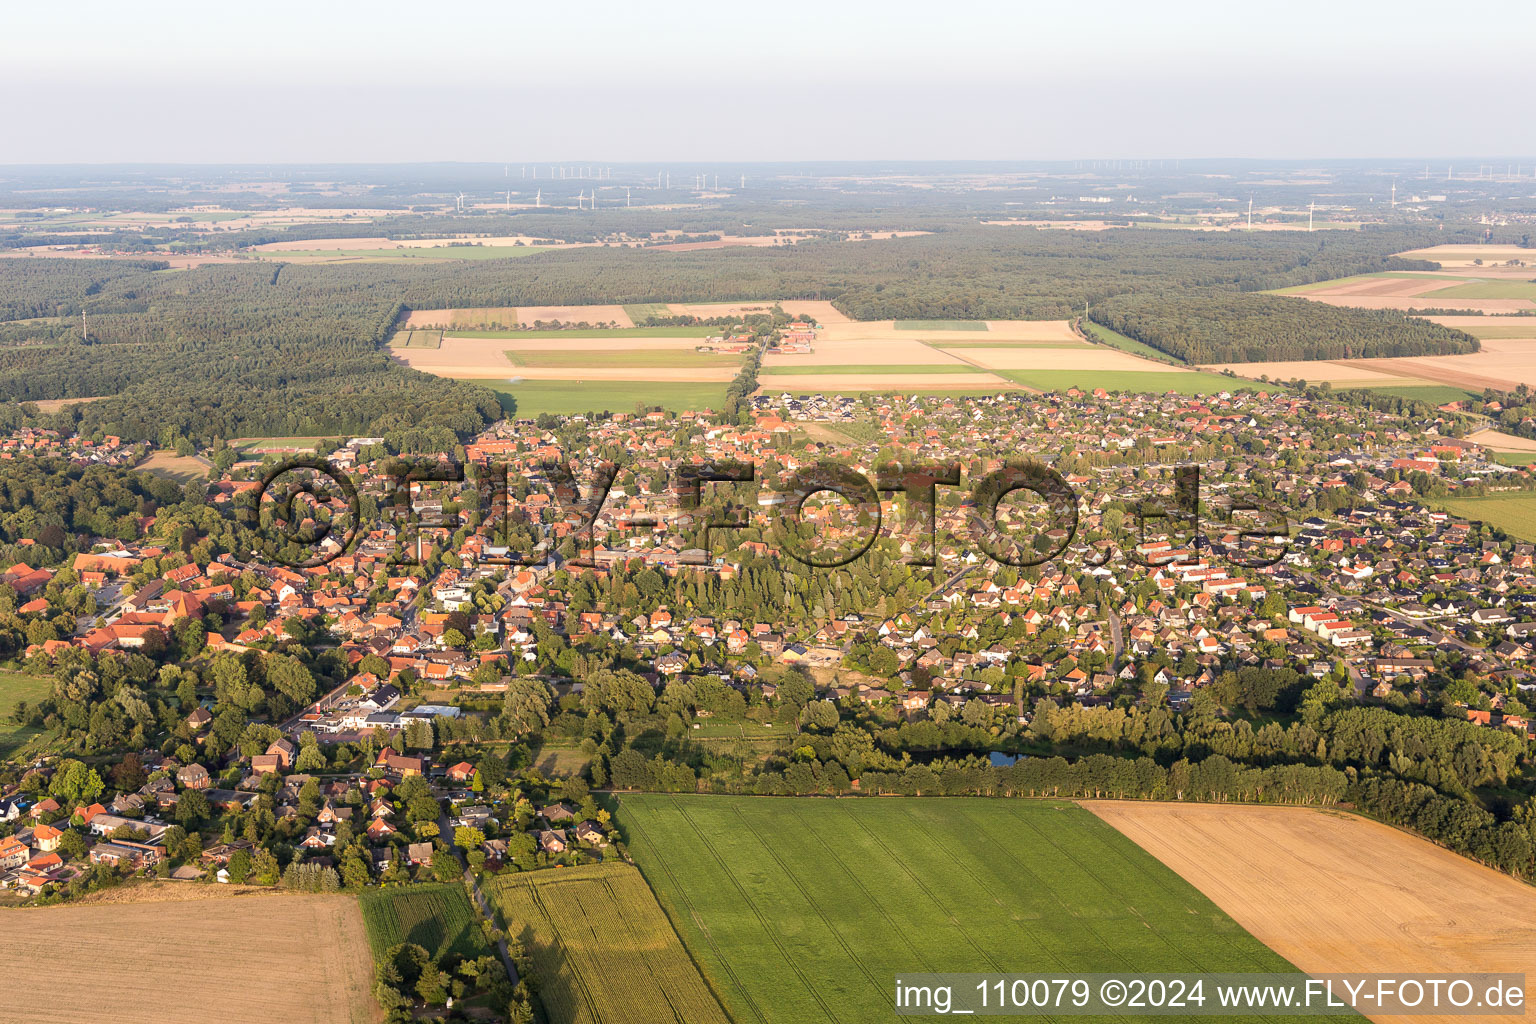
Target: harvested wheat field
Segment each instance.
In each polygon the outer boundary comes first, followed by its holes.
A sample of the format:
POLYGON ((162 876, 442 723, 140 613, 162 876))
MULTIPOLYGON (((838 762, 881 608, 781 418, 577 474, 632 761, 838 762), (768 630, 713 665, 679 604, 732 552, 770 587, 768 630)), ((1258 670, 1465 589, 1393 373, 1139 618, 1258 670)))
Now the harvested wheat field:
POLYGON ((1078 347, 976 348, 951 348, 943 351, 966 362, 987 368, 1008 369, 1125 371, 1134 372, 1189 372, 1180 368, 1146 359, 1128 352, 1103 346, 1082 345, 1078 347))
POLYGON ((803 392, 824 392, 951 390, 974 388, 1022 390, 1017 383, 988 373, 942 373, 927 375, 920 373, 858 373, 798 374, 772 375, 765 365, 759 379, 760 393, 803 392))
POLYGON ((1503 339, 1482 339, 1480 352, 1461 355, 1446 355, 1340 361, 1347 365, 1378 372, 1414 377, 1479 392, 1489 387, 1501 390, 1512 389, 1520 383, 1536 386, 1536 342, 1526 339, 1503 339))
POLYGON ((1485 298, 1479 299, 1463 298, 1447 295, 1442 291, 1430 292, 1416 296, 1406 296, 1341 294, 1324 291, 1314 291, 1301 296, 1307 299, 1333 305, 1373 309, 1386 309, 1406 311, 1412 309, 1449 309, 1473 311, 1494 315, 1536 310, 1536 302, 1522 298, 1485 298))
POLYGON ((1484 446, 1494 451, 1509 452, 1536 452, 1536 439, 1527 438, 1490 428, 1485 428, 1468 434, 1465 439, 1484 446))
POLYGON ((156 1024, 166 1021, 218 1021, 222 1024, 366 1024, 380 1018, 371 994, 372 962, 360 910, 353 897, 308 895, 267 891, 230 898, 197 899, 200 890, 224 887, 183 885, 181 900, 151 890, 145 902, 108 902, 0 911, 0 977, 37 979, 41 968, 49 981, 31 994, 43 1002, 17 998, 0 1001, 0 1024, 29 1024, 43 1018, 77 1024, 156 1024))
POLYGON ((1294 361, 1231 363, 1202 367, 1213 372, 1230 371, 1240 376, 1256 379, 1266 376, 1272 380, 1285 380, 1302 379, 1310 383, 1329 383, 1336 386, 1360 387, 1365 386, 1416 386, 1436 383, 1431 380, 1418 379, 1360 365, 1333 361, 1298 360, 1294 361))
MULTIPOLYGON (((1480 260, 1485 264, 1502 263, 1508 260, 1515 260, 1527 263, 1536 263, 1536 251, 1512 245, 1470 244, 1448 244, 1396 254, 1402 258, 1430 260, 1440 263, 1443 268, 1456 267, 1473 267, 1475 260, 1480 260)), ((1484 266, 1476 269, 1485 270, 1492 268, 1484 266)))
MULTIPOLYGON (((1356 816, 1307 808, 1086 800, 1082 805, 1127 836, 1200 890, 1255 937, 1307 973, 1523 972, 1536 981, 1536 889, 1408 834, 1356 816)), ((1471 1017, 1370 1015, 1372 1020, 1453 1024, 1471 1017)))

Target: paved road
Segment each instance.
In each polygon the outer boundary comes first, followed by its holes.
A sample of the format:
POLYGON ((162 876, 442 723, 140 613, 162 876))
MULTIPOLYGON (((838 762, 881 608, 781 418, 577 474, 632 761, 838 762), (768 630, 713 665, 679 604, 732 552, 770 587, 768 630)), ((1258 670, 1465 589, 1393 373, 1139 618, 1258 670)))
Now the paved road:
MULTIPOLYGON (((463 852, 454 841, 452 825, 446 813, 439 813, 438 824, 441 834, 461 868, 463 881, 469 886, 473 901, 482 917, 494 928, 495 919, 488 901, 480 887, 478 878, 468 868, 463 852)), ((509 956, 507 945, 504 938, 497 941, 497 952, 514 987, 518 984, 519 977, 515 967, 509 956)))

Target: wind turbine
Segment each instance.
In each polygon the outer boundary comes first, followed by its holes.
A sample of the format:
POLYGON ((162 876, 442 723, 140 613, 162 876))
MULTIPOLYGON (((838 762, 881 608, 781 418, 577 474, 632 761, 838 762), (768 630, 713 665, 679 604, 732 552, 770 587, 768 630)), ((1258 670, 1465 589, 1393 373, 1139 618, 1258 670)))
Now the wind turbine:
POLYGON ((1308 229, 1310 233, 1313 229, 1313 218, 1315 210, 1315 201, 1312 201, 1309 206, 1309 225, 1308 229))
POLYGON ((1391 202, 1391 207, 1395 209, 1396 202, 1395 198, 1396 184, 1395 179, 1392 185, 1391 202))
POLYGON ((456 201, 456 211, 462 213, 464 209, 464 205, 465 195, 461 191, 457 196, 456 201))
POLYGON ((1248 211, 1247 224, 1248 230, 1252 231, 1253 198, 1251 194, 1248 206, 1248 211))
POLYGON ((542 190, 538 189, 536 192, 536 208, 542 208, 542 190))

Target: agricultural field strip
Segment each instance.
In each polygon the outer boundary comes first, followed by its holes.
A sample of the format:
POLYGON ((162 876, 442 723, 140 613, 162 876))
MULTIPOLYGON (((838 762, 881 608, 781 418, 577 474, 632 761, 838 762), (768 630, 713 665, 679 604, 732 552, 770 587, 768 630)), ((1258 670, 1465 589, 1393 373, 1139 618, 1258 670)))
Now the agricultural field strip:
POLYGON ((458 882, 427 887, 421 886, 370 890, 360 895, 359 900, 371 947, 377 957, 394 945, 405 942, 412 942, 424 946, 435 958, 451 951, 466 956, 478 956, 489 950, 478 927, 478 918, 458 882))
MULTIPOLYGON (((724 972, 737 994, 742 998, 757 1020, 766 1024, 767 1020, 750 991, 742 982, 730 960, 723 955, 710 930, 704 925, 687 892, 673 871, 670 858, 664 856, 650 839, 642 821, 637 817, 628 824, 633 831, 633 836, 656 852, 654 863, 671 882, 669 891, 684 901, 687 911, 686 922, 694 927, 714 955, 714 967, 724 972)), ((672 915, 675 920, 683 920, 680 915, 672 915)), ((658 902, 662 898, 658 892, 658 902)))
MULTIPOLYGON (((928 881, 941 885, 953 874, 952 866, 960 854, 945 843, 941 837, 947 834, 943 822, 936 822, 930 827, 909 811, 898 825, 900 832, 891 838, 905 853, 900 859, 857 816, 843 815, 837 824, 845 825, 852 821, 865 834, 860 846, 871 854, 876 853, 869 845, 874 844, 884 856, 859 857, 861 871, 872 880, 868 887, 855 881, 861 903, 871 902, 871 892, 909 893, 914 884, 944 916, 944 920, 957 927, 958 923, 946 904, 928 881), (884 885, 876 875, 876 864, 883 871, 888 864, 906 873, 906 878, 898 878, 884 885)), ((1136 924, 1122 923, 1118 927, 1111 925, 1111 931, 1129 931, 1128 936, 1114 935, 1115 943, 1106 942, 1106 935, 1076 917, 1097 940, 1099 956, 1106 949, 1141 949, 1160 962, 1166 962, 1170 951, 1194 967, 1200 966, 1200 960, 1189 957, 1175 942, 1166 928, 1154 928, 1144 914, 1134 910, 1136 924), (1152 932, 1156 942, 1150 946, 1144 942, 1126 943, 1125 938, 1142 939, 1147 931, 1152 932)), ((749 899, 744 883, 725 867, 727 862, 753 864, 761 861, 760 850, 757 857, 749 850, 736 851, 742 840, 730 838, 735 828, 707 829, 674 797, 669 804, 671 810, 684 819, 703 842, 706 834, 721 837, 709 849, 720 869, 730 876, 730 883, 744 899, 749 899)), ((1027 829, 1053 850, 1066 865, 1062 871, 1048 872, 1045 876, 1059 887, 1062 879, 1093 879, 1089 883, 1078 886, 1076 890, 1093 897, 1095 885, 1102 885, 1111 890, 1110 884, 1097 873, 1086 869, 1084 859, 1048 836, 1032 821, 1026 821, 1027 829)), ((1064 968, 1083 952, 1074 945, 1056 950, 1022 921, 1005 920, 996 922, 1010 931, 1017 927, 1044 953, 1064 968)), ((915 944, 913 934, 900 929, 895 929, 908 949, 918 949, 924 939, 936 941, 938 949, 952 951, 955 947, 954 939, 943 936, 944 927, 935 924, 920 933, 915 944)), ((971 815, 969 819, 991 843, 1000 849, 1016 870, 1030 876, 1043 888, 1044 879, 1018 858, 1008 853, 1009 847, 1007 842, 994 836, 971 815)), ((823 924, 846 952, 851 940, 862 948, 878 948, 882 943, 877 935, 868 946, 859 942, 857 929, 841 931, 827 919, 821 907, 813 906, 823 924)), ((977 878, 972 880, 981 883, 991 899, 982 901, 1002 905, 1011 885, 1017 886, 1017 878, 1003 879, 994 874, 991 879, 977 878)), ((763 849, 768 851, 780 870, 788 875, 792 865, 755 830, 751 829, 749 819, 737 808, 734 816, 752 832, 763 849)), ((1251 959, 1232 941, 1239 933, 1234 929, 1234 936, 1223 938, 1223 959, 1233 956, 1246 960, 1251 959)), ((1147 874, 1152 866, 1146 865, 1137 874, 1163 894, 1172 896, 1168 880, 1157 880, 1147 874)), ((777 885, 763 901, 769 910, 783 905, 783 898, 772 894, 786 892, 785 886, 777 885)), ((1118 834, 1105 827, 1095 843, 1096 851, 1102 852, 1102 845, 1110 840, 1124 842, 1118 834)), ((976 894, 972 893, 960 900, 967 914, 975 918, 977 908, 976 894)), ((1075 891, 1068 889, 1052 893, 1052 898, 1062 912, 1073 918, 1072 912, 1060 893, 1075 891)), ((803 855, 809 844, 801 841, 803 837, 795 836, 792 844, 786 836, 785 843, 788 849, 803 855)), ((962 929, 957 936, 978 953, 987 956, 962 929)), ((769 933, 769 937, 787 959, 784 943, 779 936, 769 933)), ((894 909, 903 917, 911 916, 910 902, 906 902, 894 909)), ((795 812, 793 816, 799 827, 811 829, 803 814, 795 812)), ((793 885, 808 903, 812 898, 796 880, 793 885)), ((808 984, 807 973, 791 962, 802 982, 808 984)), ((719 949, 712 934, 705 937, 718 957, 719 949)), ((1128 855, 1126 851, 1114 849, 1115 858, 1125 862, 1128 855)), ((849 839, 849 829, 839 829, 845 841, 849 839)), ((855 959, 868 974, 870 969, 866 962, 855 959)), ((814 958, 800 957, 801 962, 817 963, 814 958)), ((987 957, 998 970, 1008 969, 987 957)), ((833 858, 847 870, 846 866, 833 851, 833 858)), ((930 966, 932 961, 925 956, 923 966, 930 966)), ((1197 908, 1185 907, 1187 911, 1198 914, 1197 908)), ((1272 962, 1265 965, 1272 969, 1279 968, 1272 962)), ((795 914, 791 909, 787 916, 792 920, 795 914)), ((649 845, 649 837, 641 837, 643 842, 649 845)), ((881 908, 883 918, 890 916, 881 908)), ((752 906, 753 913, 758 913, 758 907, 752 906)), ((781 919, 775 912, 770 918, 781 919)), ((696 912, 690 908, 698 924, 696 912)), ((914 965, 900 965, 904 969, 914 965)))

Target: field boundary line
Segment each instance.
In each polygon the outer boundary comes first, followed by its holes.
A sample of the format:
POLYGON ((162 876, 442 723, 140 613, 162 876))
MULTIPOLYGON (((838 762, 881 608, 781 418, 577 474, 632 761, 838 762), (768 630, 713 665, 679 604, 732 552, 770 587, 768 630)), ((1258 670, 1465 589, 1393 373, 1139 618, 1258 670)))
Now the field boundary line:
POLYGON ((683 807, 672 797, 670 801, 732 883, 738 894, 751 912, 780 955, 791 968, 806 990, 827 1015, 830 1020, 841 1021, 815 987, 808 980, 797 962, 788 955, 779 936, 747 893, 714 846, 683 807))
MULTIPOLYGON (((698 924, 698 930, 718 959, 721 966, 731 981, 741 992, 749 1007, 758 1020, 766 1024, 767 1020, 757 1005, 751 993, 740 980, 729 961, 720 950, 713 937, 702 924, 698 924)), ((644 872, 636 866, 641 876, 658 902, 684 949, 725 1013, 728 1020, 732 1018, 726 1002, 714 988, 708 973, 689 949, 660 894, 651 885, 644 872)), ((670 866, 652 841, 640 821, 634 820, 628 827, 632 827, 646 846, 650 847, 666 876, 672 880, 691 917, 698 923, 701 919, 685 889, 678 881, 670 866)), ((622 807, 622 799, 616 796, 616 800, 622 807)))

